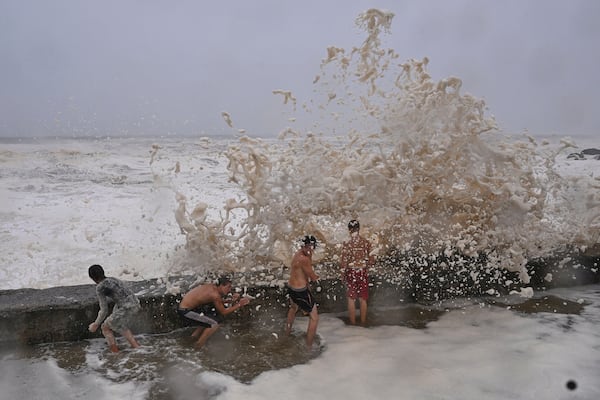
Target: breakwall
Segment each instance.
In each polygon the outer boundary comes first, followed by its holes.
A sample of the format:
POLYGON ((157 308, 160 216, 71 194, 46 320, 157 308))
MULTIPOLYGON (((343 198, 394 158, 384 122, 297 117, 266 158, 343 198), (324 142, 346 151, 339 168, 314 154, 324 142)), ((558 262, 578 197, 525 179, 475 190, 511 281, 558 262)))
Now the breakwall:
MULTIPOLYGON (((380 273, 371 275, 370 307, 391 306, 413 302, 427 304, 454 297, 503 295, 528 285, 539 291, 559 287, 600 283, 600 258, 597 254, 590 256, 584 255, 532 261, 527 265, 532 281, 526 284, 519 282, 516 274, 497 270, 484 270, 473 272, 473 268, 449 268, 443 260, 433 260, 423 265, 412 265, 398 268, 386 274, 380 273)), ((0 290, 0 343, 11 343, 32 344, 65 341, 75 341, 102 336, 100 332, 92 333, 88 332, 88 325, 96 318, 98 307, 94 284, 40 289, 0 290)), ((168 293, 166 285, 158 280, 130 282, 131 287, 140 299, 142 309, 130 326, 134 333, 164 333, 183 327, 184 323, 174 311, 182 296, 168 293)), ((247 294, 254 298, 249 305, 227 316, 228 320, 250 320, 258 314, 269 315, 277 319, 285 320, 288 304, 286 289, 280 285, 256 284, 247 287, 247 294)), ((343 312, 346 308, 344 289, 339 279, 324 279, 313 285, 313 291, 321 313, 343 312)))
MULTIPOLYGON (((99 308, 95 292, 95 284, 39 289, 25 289, 0 291, 0 343, 17 342, 23 344, 32 344, 65 341, 75 341, 102 336, 99 329, 95 334, 88 331, 88 325, 95 320, 99 308)), ((165 333, 185 326, 182 320, 175 311, 181 295, 166 294, 166 286, 154 280, 129 283, 140 300, 142 310, 132 322, 131 327, 134 333, 165 333)), ((247 294, 253 297, 250 304, 227 316, 227 320, 250 320, 258 313, 271 315, 284 321, 288 305, 286 296, 287 292, 284 287, 256 286, 247 288, 247 294)), ((313 290, 321 312, 339 312, 345 309, 346 303, 342 286, 338 280, 323 280, 313 286, 313 290)), ((373 304, 394 304, 410 299, 410 294, 400 287, 389 284, 374 285, 371 294, 373 304)))

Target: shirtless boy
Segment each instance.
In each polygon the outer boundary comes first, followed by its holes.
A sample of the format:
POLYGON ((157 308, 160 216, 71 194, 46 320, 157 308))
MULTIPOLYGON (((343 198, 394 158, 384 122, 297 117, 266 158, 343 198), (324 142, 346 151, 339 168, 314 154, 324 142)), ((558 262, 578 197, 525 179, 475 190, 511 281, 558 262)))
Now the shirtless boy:
POLYGON ((240 298, 239 294, 234 294, 229 307, 225 307, 223 298, 231 292, 232 282, 227 276, 220 277, 217 284, 206 284, 195 287, 184 296, 179 304, 177 311, 179 315, 187 319, 194 321, 200 325, 191 335, 194 338, 199 337, 195 343, 195 348, 200 348, 205 345, 209 337, 217 331, 219 324, 223 321, 223 317, 233 312, 246 305, 250 302, 249 298, 240 298))
POLYGON ((318 315, 317 307, 309 287, 309 282, 319 280, 312 267, 312 255, 317 243, 315 236, 306 236, 303 240, 303 245, 295 254, 292 260, 290 277, 288 283, 288 292, 290 299, 290 307, 287 315, 286 334, 289 335, 297 312, 300 308, 305 315, 309 314, 309 321, 307 330, 306 343, 309 348, 311 348, 316 334, 319 316, 318 315))

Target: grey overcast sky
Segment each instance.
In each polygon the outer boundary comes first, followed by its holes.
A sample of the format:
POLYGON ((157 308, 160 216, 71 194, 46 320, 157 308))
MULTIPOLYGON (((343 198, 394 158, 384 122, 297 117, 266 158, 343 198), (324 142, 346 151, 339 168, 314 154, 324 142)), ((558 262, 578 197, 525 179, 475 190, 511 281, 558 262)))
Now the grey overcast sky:
POLYGON ((300 102, 311 96, 312 82, 329 45, 347 48, 360 45, 365 35, 353 24, 357 14, 370 8, 384 9, 395 13, 390 35, 384 35, 384 47, 395 49, 401 59, 429 57, 429 71, 435 80, 455 75, 463 80, 463 91, 484 99, 503 131, 517 133, 599 136, 600 124, 600 0, 349 0, 331 1, 237 0, 208 2, 197 0, 93 1, 71 0, 0 0, 0 137, 52 136, 188 135, 232 133, 221 117, 221 111, 230 112, 236 127, 258 136, 276 135, 286 124, 280 117, 281 97, 271 94, 274 89, 292 90, 300 102))

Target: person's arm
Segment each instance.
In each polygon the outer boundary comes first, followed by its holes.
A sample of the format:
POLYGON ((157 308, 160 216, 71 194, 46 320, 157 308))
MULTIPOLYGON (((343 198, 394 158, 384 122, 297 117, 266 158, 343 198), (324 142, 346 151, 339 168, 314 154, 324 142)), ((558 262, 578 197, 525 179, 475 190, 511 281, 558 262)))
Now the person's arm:
POLYGON ((232 305, 237 301, 239 300, 240 296, 240 294, 238 293, 234 293, 232 296, 224 301, 224 306, 225 304, 228 308, 231 304, 232 305))
POLYGON ((340 266, 342 270, 346 268, 348 265, 349 251, 348 247, 348 243, 344 243, 342 248, 340 260, 340 266))
POLYGON ((241 298, 238 302, 234 304, 229 307, 225 307, 223 300, 219 297, 215 298, 213 303, 216 309, 220 314, 224 316, 229 314, 248 304, 251 300, 247 298, 241 298))
POLYGON ((108 313, 108 302, 106 296, 102 295, 101 293, 97 292, 99 303, 100 310, 99 311, 96 320, 90 324, 88 328, 90 332, 95 332, 106 317, 108 313))
POLYGON ((309 281, 309 282, 313 281, 313 282, 318 280, 319 278, 314 271, 312 267, 311 261, 307 258, 303 260, 301 265, 303 270, 309 281))
POLYGON ((340 266, 341 278, 344 279, 346 271, 346 269, 348 265, 348 250, 347 245, 348 244, 344 243, 342 248, 340 260, 340 266))
POLYGON ((375 263, 375 258, 373 254, 372 253, 372 247, 370 242, 367 242, 367 248, 368 254, 367 252, 368 258, 368 267, 373 267, 375 263))

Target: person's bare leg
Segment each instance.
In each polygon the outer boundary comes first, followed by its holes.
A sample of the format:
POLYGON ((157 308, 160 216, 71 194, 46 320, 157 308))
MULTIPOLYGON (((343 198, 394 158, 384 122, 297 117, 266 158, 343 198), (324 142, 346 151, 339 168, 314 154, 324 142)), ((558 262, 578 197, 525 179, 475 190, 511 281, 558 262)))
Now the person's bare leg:
POLYGON ((116 340, 112 331, 104 322, 101 327, 101 330, 104 336, 105 337, 111 351, 111 352, 116 353, 119 351, 118 347, 116 343, 116 340))
POLYGON ((307 331, 307 336, 306 341, 308 349, 312 348, 313 341, 316 334, 319 317, 318 312, 316 304, 309 315, 309 321, 307 331))
POLYGON ((285 333, 289 336, 291 333, 292 326, 294 322, 298 308, 298 307, 295 303, 291 303, 287 316, 285 333))
POLYGON ((127 340, 131 346, 132 348, 136 348, 140 347, 139 343, 138 343, 130 329, 125 329, 122 333, 122 334, 127 340))
POLYGON ((366 325, 367 313, 367 300, 363 298, 361 298, 359 299, 360 307, 360 317, 361 325, 364 326, 366 325))
POLYGON ((194 338, 200 336, 200 335, 206 327, 200 326, 192 332, 191 337, 194 338))
POLYGON ((196 342, 194 346, 198 349, 202 348, 206 343, 209 337, 217 331, 219 327, 219 325, 215 325, 215 326, 209 328, 205 328, 204 330, 196 342))
POLYGON ((356 315, 355 300, 349 297, 348 296, 347 301, 348 315, 350 323, 350 324, 355 325, 356 321, 356 315))

